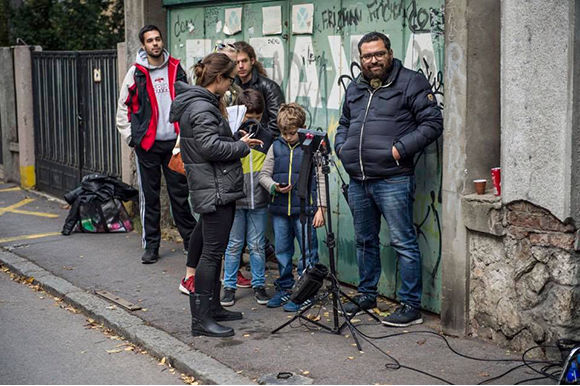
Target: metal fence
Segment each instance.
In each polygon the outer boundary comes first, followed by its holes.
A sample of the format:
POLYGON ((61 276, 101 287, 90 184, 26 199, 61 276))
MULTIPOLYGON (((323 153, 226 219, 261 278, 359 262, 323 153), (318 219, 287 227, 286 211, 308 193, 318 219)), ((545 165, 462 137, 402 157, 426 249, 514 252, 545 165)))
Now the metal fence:
POLYGON ((84 52, 33 52, 33 73, 36 161, 37 188, 56 194, 62 194, 76 187, 84 175, 96 172, 120 176, 120 140, 115 128, 115 116, 117 92, 117 55, 115 50, 84 52))

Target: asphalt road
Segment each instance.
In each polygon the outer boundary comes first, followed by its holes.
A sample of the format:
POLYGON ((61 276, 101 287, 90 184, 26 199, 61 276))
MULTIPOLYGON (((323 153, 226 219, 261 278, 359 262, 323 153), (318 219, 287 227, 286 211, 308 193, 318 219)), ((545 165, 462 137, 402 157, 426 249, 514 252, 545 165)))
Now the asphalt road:
POLYGON ((153 357, 128 349, 129 345, 97 328, 89 328, 87 318, 81 314, 76 314, 60 306, 65 306, 46 293, 36 291, 24 284, 12 281, 7 273, 0 271, 0 369, 0 384, 185 384, 181 381, 179 372, 172 373, 166 365, 161 366, 153 357))

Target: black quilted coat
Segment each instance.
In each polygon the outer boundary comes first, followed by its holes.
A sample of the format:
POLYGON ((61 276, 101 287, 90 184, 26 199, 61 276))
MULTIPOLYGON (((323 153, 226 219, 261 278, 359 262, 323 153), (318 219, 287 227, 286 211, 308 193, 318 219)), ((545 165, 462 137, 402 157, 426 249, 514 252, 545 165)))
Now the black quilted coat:
POLYGON ((423 74, 404 68, 398 59, 394 59, 391 73, 382 86, 374 90, 361 74, 348 86, 335 139, 335 150, 349 175, 357 180, 378 179, 398 175, 409 175, 414 173, 414 156, 439 137, 443 130, 443 117, 431 90, 430 85, 423 74), (392 146, 396 147, 401 156, 398 164, 392 156, 392 146))
POLYGON ((218 96, 199 86, 191 86, 182 82, 177 82, 175 86, 177 95, 171 106, 170 122, 180 122, 180 143, 182 158, 185 165, 187 179, 194 211, 201 214, 210 213, 216 211, 216 205, 224 205, 244 197, 243 184, 243 174, 240 159, 250 153, 250 147, 241 141, 235 141, 227 119, 220 113, 218 96))

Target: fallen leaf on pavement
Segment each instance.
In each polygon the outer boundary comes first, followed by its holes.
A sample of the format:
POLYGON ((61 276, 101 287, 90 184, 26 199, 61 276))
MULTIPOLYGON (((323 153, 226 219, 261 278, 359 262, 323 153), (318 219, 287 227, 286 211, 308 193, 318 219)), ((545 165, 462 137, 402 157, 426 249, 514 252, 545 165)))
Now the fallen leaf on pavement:
POLYGON ((353 360, 356 358, 354 357, 348 357, 349 360, 353 360))
POLYGON ((373 311, 374 313, 384 317, 385 316, 391 315, 390 314, 390 313, 386 311, 384 312, 379 310, 379 308, 373 308, 373 311))
POLYGON ((193 383, 197 384, 197 382, 195 382, 195 378, 184 374, 181 374, 181 379, 184 383, 192 385, 195 384, 193 383))
POLYGON ((303 371, 303 375, 307 375, 311 373, 308 371, 303 371))
POLYGON ((426 340, 424 339, 417 341, 417 344, 420 345, 424 345, 426 342, 426 340))
POLYGON ((478 376, 483 377, 489 377, 490 375, 490 374, 485 372, 481 372, 478 376))
POLYGON ((123 351, 124 350, 118 349, 113 349, 111 350, 106 350, 106 352, 110 354, 115 353, 119 353, 123 351))
POLYGON ((244 334, 243 337, 247 337, 246 338, 251 336, 249 335, 251 334, 244 334))
POLYGON ((65 270, 72 271, 70 270, 74 270, 74 268, 69 266, 63 266, 62 268, 65 270))

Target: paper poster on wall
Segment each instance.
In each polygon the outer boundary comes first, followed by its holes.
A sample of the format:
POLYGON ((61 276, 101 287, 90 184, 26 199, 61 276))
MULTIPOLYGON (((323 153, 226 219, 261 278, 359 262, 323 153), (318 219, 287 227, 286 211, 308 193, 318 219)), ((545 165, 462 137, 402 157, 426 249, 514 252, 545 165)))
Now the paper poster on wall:
POLYGON ((225 24, 223 28, 223 32, 227 35, 233 35, 241 31, 242 27, 242 7, 238 8, 231 8, 225 9, 225 24))
POLYGON ((292 10, 292 30, 293 34, 312 34, 313 30, 313 26, 314 4, 299 4, 297 5, 293 5, 292 10))
POLYGON ((192 67, 200 60, 212 51, 211 39, 187 39, 186 42, 186 58, 185 62, 186 70, 187 74, 192 78, 192 67))
POLYGON ((262 8, 263 18, 263 25, 262 29, 263 35, 274 35, 282 33, 282 6, 273 6, 271 7, 266 7, 262 8))
POLYGON ((281 39, 278 37, 261 37, 259 38, 250 38, 249 43, 254 49, 259 60, 267 73, 269 78, 273 80, 281 86, 285 76, 285 53, 284 46, 281 39))

